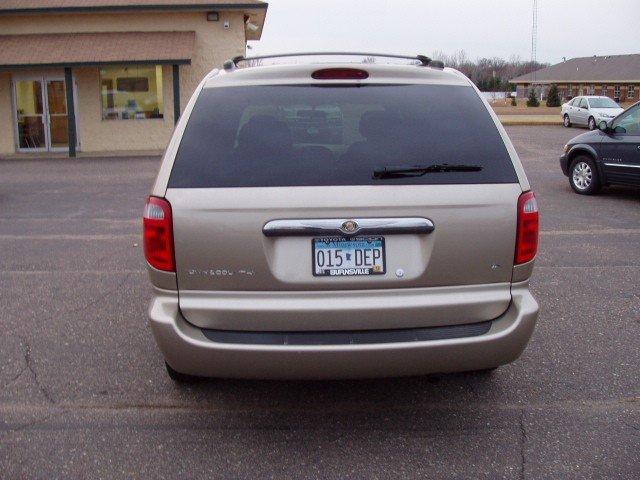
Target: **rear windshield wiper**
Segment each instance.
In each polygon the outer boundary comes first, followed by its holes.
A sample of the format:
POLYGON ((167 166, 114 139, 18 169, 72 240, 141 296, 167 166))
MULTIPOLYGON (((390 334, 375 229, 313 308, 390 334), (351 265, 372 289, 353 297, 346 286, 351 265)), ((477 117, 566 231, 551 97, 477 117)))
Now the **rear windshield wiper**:
POLYGON ((374 169, 373 178, 380 179, 384 178, 405 177, 417 177, 422 176, 428 173, 457 172, 474 172, 481 171, 483 167, 478 165, 450 164, 443 163, 443 164, 422 165, 408 166, 391 166, 381 167, 374 169))

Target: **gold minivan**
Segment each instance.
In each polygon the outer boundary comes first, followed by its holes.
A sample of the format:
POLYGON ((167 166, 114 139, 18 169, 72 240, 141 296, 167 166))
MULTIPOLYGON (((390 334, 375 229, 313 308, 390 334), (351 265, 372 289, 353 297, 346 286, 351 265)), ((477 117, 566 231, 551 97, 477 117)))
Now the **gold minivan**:
POLYGON ((144 247, 154 294, 149 310, 150 325, 172 378, 178 382, 200 377, 311 379, 393 376, 460 371, 488 371, 516 359, 528 344, 539 311, 528 285, 538 245, 539 214, 537 204, 517 155, 499 120, 467 77, 425 57, 327 55, 233 60, 209 74, 197 88, 178 124, 165 154, 144 213, 144 247))

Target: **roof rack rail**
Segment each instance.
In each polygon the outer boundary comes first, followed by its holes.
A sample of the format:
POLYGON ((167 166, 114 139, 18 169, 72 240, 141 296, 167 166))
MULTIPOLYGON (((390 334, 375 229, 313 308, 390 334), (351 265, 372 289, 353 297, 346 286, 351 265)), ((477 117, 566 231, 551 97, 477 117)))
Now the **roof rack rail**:
MULTIPOLYGON (((370 53, 356 52, 304 52, 302 53, 278 54, 251 57, 237 56, 224 62, 223 67, 226 70, 232 70, 237 67, 240 62, 268 59, 313 56, 350 56, 373 57, 391 58, 398 59, 412 60, 420 62, 418 66, 427 66, 432 63, 432 59, 423 55, 410 56, 391 54, 370 53)), ((436 61, 438 68, 443 62, 436 61)))

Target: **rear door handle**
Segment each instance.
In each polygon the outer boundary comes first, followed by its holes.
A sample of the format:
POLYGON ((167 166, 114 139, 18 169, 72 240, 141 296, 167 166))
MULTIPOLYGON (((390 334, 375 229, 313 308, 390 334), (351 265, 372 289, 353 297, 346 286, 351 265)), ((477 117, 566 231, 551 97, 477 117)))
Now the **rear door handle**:
POLYGON ((263 234, 268 237, 281 236, 330 236, 334 235, 341 236, 371 235, 418 234, 430 234, 435 228, 434 223, 429 219, 418 217, 409 217, 407 218, 359 218, 351 219, 345 218, 323 219, 286 219, 269 221, 262 227, 263 234))

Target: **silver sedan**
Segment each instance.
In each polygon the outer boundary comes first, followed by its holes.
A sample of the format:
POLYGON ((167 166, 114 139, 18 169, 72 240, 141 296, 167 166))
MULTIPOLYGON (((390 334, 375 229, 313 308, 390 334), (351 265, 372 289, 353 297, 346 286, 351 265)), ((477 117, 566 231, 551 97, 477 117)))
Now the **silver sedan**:
POLYGON ((595 129, 600 121, 608 121, 617 116, 625 110, 621 106, 607 96, 579 96, 562 105, 561 113, 564 127, 570 127, 573 125, 587 126, 591 131, 595 129))

